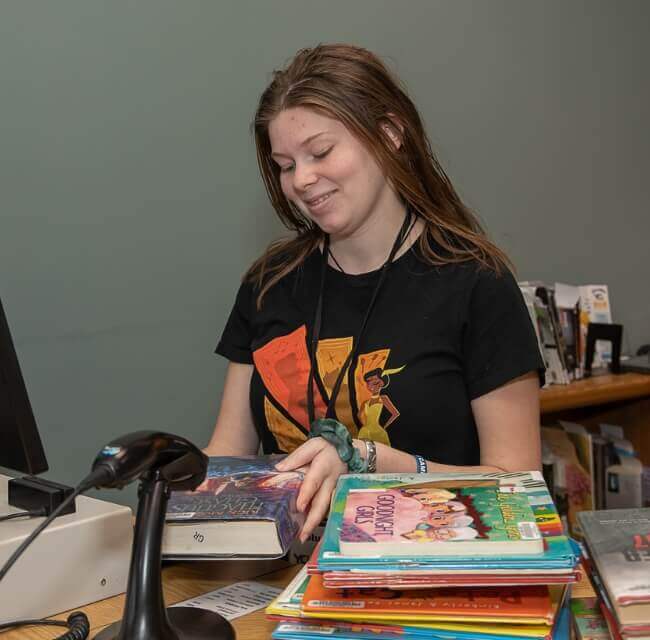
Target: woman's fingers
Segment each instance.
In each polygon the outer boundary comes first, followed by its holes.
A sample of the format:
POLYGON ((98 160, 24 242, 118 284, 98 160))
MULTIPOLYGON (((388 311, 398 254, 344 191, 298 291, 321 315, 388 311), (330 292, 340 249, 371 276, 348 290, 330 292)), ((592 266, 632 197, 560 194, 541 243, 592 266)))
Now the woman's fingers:
POLYGON ((318 491, 312 500, 308 514, 299 536, 301 542, 305 542, 314 529, 320 524, 329 509, 332 493, 336 485, 336 479, 330 476, 324 479, 318 491))
POLYGON ((275 465, 276 470, 281 471, 288 471, 295 470, 310 464, 312 460, 322 448, 325 443, 320 437, 308 440, 296 449, 290 454, 275 465))
POLYGON ((297 499, 297 507, 300 512, 305 511, 314 496, 320 488, 326 476, 326 474, 320 466, 311 465, 309 470, 305 476, 301 485, 297 499))

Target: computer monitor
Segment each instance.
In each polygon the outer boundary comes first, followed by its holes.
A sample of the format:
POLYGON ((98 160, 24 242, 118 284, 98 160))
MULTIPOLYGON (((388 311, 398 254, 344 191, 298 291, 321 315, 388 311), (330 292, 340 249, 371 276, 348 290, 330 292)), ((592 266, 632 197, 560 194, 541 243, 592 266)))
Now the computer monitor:
POLYGON ((48 471, 48 466, 43 446, 39 434, 11 336, 8 323, 0 299, 0 467, 15 471, 32 475, 48 471))

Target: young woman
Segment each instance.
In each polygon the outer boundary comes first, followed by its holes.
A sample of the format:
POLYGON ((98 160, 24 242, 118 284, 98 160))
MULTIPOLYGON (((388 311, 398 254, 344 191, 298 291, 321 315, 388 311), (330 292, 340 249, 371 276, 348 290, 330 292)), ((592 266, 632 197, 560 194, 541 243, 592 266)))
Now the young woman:
POLYGON ((270 246, 247 273, 216 351, 230 360, 218 419, 206 452, 214 456, 255 454, 261 441, 265 451, 290 453, 277 467, 284 472, 302 467, 306 473, 297 504, 308 513, 301 537, 305 539, 326 513, 338 476, 349 471, 405 472, 526 470, 540 468, 539 386, 544 370, 530 320, 506 256, 486 238, 476 218, 462 202, 432 152, 418 112, 400 84, 374 54, 350 45, 322 45, 300 51, 284 70, 277 71, 261 98, 254 124, 259 165, 272 205, 293 236, 270 246))

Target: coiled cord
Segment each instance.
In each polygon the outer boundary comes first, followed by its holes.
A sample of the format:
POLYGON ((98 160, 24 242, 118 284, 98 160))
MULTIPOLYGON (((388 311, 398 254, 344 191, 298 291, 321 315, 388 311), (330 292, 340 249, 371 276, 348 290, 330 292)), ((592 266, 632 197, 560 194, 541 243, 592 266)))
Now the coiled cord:
POLYGON ((90 624, 87 616, 81 611, 71 613, 67 620, 70 629, 64 634, 55 640, 86 640, 90 631, 90 624))
POLYGON ((39 626, 43 625, 58 626, 65 626, 69 627, 68 631, 53 640, 86 640, 90 631, 90 624, 86 615, 80 611, 76 611, 69 615, 66 621, 48 620, 44 619, 22 620, 9 623, 0 624, 0 631, 23 626, 39 626))

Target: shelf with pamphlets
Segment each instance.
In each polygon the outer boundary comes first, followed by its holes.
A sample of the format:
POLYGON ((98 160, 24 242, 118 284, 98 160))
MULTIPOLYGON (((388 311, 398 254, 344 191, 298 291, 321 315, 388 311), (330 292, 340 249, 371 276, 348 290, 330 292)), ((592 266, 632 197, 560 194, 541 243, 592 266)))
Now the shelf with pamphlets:
POLYGON ((540 392, 544 474, 566 529, 579 540, 584 536, 577 518, 582 511, 638 508, 650 506, 650 376, 645 374, 627 373, 617 375, 605 374, 562 385, 553 385, 540 392))
POLYGON ((560 420, 580 423, 592 431, 598 431, 601 424, 612 424, 621 426, 625 432, 625 436, 632 444, 642 463, 650 467, 650 375, 635 373, 597 375, 565 385, 552 385, 540 391, 540 406, 543 425, 559 424, 560 420))

